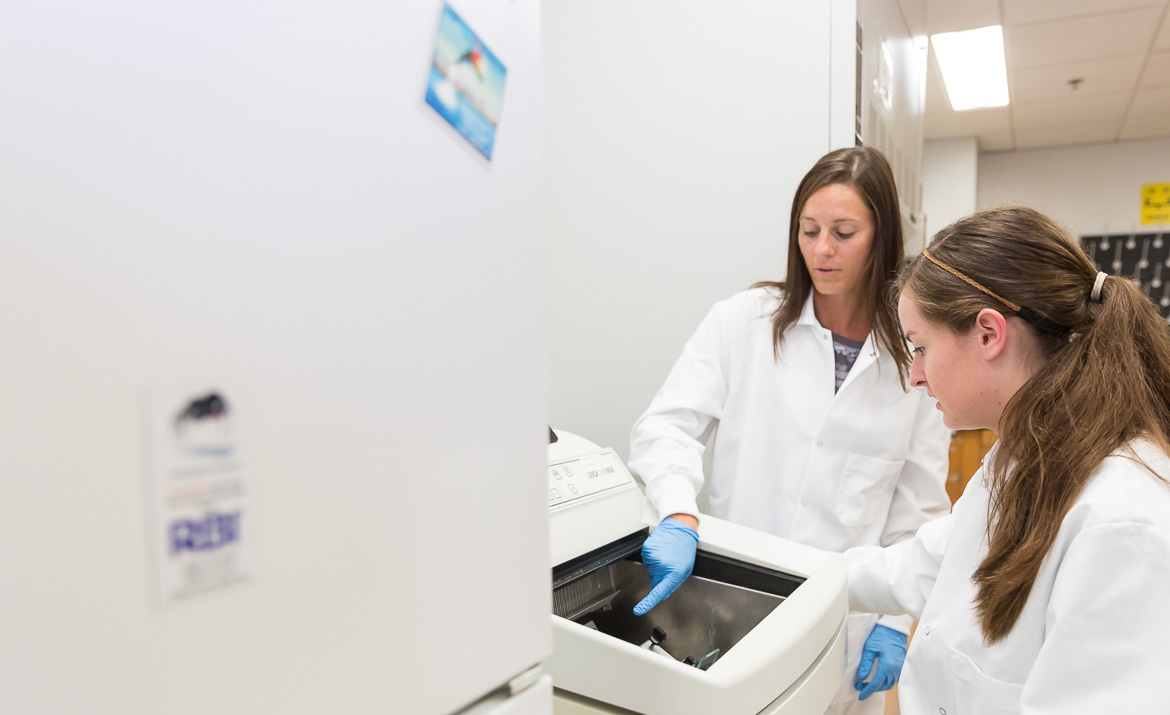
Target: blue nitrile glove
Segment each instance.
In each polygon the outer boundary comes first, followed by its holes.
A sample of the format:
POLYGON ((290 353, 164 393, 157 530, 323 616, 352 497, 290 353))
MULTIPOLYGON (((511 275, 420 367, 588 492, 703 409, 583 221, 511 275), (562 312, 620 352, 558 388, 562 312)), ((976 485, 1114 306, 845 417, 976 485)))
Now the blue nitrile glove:
POLYGON ((907 635, 883 625, 876 625, 865 642, 854 686, 860 693, 859 699, 864 700, 874 693, 889 690, 898 682, 907 651, 907 635), (868 677, 876 657, 877 665, 869 684, 862 682, 868 677))
POLYGON ((652 590, 633 610, 635 615, 643 615, 664 599, 668 598, 691 574, 694 565, 699 537, 696 531, 675 519, 666 517, 643 543, 642 558, 652 582, 652 590))

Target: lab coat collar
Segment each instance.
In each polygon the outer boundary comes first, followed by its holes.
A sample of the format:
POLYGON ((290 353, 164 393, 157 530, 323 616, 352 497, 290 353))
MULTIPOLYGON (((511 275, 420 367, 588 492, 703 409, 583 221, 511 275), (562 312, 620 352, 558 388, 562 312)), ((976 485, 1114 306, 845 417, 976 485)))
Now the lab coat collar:
MULTIPOLYGON (((828 331, 828 329, 821 325, 816 317, 813 301, 812 290, 810 289, 803 306, 801 314, 797 321, 796 325, 806 325, 824 331, 828 331)), ((881 351, 876 339, 876 335, 872 329, 864 342, 862 350, 863 354, 869 353, 872 358, 876 359, 881 355, 881 351)))
MULTIPOLYGON (((881 355, 874 331, 871 328, 857 358, 845 379, 834 395, 834 400, 853 382, 870 367, 877 363, 881 355)), ((831 334, 830 330, 820 324, 815 314, 811 290, 810 290, 797 323, 826 334, 831 334)))
POLYGON ((821 328, 823 329, 816 317, 813 302, 812 290, 810 290, 807 295, 802 310, 802 312, 797 321, 797 325, 808 325, 821 328))

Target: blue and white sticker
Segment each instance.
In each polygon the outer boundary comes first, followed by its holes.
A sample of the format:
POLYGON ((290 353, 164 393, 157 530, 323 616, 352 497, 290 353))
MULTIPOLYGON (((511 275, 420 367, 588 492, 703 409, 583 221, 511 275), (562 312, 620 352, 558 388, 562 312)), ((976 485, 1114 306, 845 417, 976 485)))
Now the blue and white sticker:
POLYGON ((149 403, 150 442, 154 515, 153 524, 160 601, 170 603, 245 581, 251 576, 250 554, 254 528, 251 491, 242 446, 239 394, 217 384, 159 388, 151 391, 149 403))

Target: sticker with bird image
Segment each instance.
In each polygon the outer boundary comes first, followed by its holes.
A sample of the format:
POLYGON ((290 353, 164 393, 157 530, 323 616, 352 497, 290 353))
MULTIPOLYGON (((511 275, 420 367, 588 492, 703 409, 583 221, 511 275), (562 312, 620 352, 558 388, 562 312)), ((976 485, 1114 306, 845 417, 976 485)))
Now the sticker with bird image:
POLYGON ((487 159, 491 160, 506 78, 506 68, 482 41, 448 5, 444 4, 439 24, 426 92, 426 102, 477 150, 487 159))

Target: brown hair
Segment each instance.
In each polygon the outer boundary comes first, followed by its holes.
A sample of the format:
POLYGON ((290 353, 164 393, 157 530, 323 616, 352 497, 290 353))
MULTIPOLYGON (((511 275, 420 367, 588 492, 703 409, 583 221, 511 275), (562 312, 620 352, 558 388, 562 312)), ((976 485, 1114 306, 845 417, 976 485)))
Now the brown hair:
POLYGON ((1006 207, 976 213, 943 229, 931 240, 927 256, 919 256, 903 271, 897 286, 914 302, 924 319, 960 335, 968 334, 982 308, 1022 316, 1047 362, 1010 398, 1001 418, 998 450, 989 466, 988 552, 975 574, 977 614, 985 640, 991 644, 1003 638, 1015 625, 1063 520, 1101 460, 1136 438, 1145 437, 1170 452, 1170 330, 1152 303, 1130 280, 1111 276, 1105 280, 1097 303, 1091 296, 1098 273, 1079 244, 1057 223, 1030 208, 1006 207), (990 291, 990 296, 933 262, 933 258, 990 291))
POLYGON ((865 309, 876 340, 895 359, 903 387, 907 386, 910 355, 899 329, 894 305, 885 299, 904 258, 901 219, 896 185, 888 162, 880 152, 870 147, 857 147, 836 150, 822 157, 803 178, 796 191, 791 210, 786 279, 782 282, 762 281, 751 286, 775 288, 781 291, 781 303, 772 316, 775 353, 777 357, 787 329, 798 320, 813 284, 799 247, 801 213, 811 195, 825 186, 839 184, 851 187, 859 194, 873 216, 874 232, 869 269, 863 280, 862 293, 866 296, 865 309))

